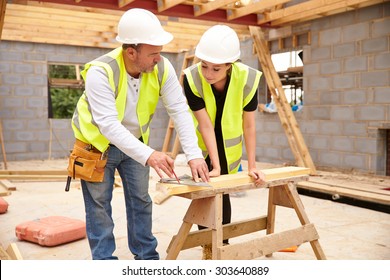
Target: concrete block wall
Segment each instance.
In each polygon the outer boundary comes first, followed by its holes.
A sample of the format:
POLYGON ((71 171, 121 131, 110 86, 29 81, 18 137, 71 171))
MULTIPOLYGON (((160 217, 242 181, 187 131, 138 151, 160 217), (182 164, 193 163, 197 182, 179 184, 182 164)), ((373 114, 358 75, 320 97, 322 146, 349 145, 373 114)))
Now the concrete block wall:
MULTIPOLYGON (((109 51, 105 49, 18 42, 0 41, 0 119, 2 123, 7 161, 22 160, 40 160, 60 158, 66 158, 74 143, 74 139, 70 119, 48 119, 48 83, 47 79, 48 63, 78 63, 83 64, 109 51)), ((160 101, 152 125, 153 129, 152 133, 151 145, 159 150, 162 146, 168 122, 168 116, 160 101)), ((183 55, 163 54, 170 59, 179 73, 182 63, 183 55)), ((0 156, 1 164, 3 161, 3 154, 1 151, 0 156)))
MULTIPOLYGON (((312 39, 311 46, 303 46, 304 58, 304 110, 294 113, 315 164, 320 169, 340 170, 385 175, 385 130, 390 128, 390 16, 390 3, 386 3, 316 20, 310 23, 312 39)), ((258 134, 257 146, 258 152, 257 159, 261 161, 279 163, 294 163, 295 161, 279 121, 277 114, 259 113, 257 123, 258 134)))

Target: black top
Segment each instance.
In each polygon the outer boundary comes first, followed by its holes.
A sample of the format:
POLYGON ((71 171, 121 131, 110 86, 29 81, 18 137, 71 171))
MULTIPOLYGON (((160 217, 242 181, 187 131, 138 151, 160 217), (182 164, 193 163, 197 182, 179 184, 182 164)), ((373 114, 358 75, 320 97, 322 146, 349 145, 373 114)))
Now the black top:
MULTIPOLYGON (((216 138, 217 145, 219 158, 221 167, 221 175, 228 174, 228 170, 226 157, 224 149, 223 141, 223 137, 221 127, 221 120, 226 96, 230 81, 230 77, 228 75, 227 80, 225 87, 223 91, 219 91, 215 89, 213 85, 211 85, 212 90, 216 101, 216 111, 215 126, 214 130, 216 138)), ((205 108, 205 101, 201 98, 195 95, 192 91, 188 83, 187 77, 184 74, 183 84, 184 90, 189 106, 192 111, 197 111, 205 108)), ((258 105, 257 94, 255 94, 251 101, 244 107, 244 111, 250 112, 257 110, 258 105)), ((209 156, 207 156, 206 161, 209 167, 210 172, 212 168, 210 161, 209 156)))

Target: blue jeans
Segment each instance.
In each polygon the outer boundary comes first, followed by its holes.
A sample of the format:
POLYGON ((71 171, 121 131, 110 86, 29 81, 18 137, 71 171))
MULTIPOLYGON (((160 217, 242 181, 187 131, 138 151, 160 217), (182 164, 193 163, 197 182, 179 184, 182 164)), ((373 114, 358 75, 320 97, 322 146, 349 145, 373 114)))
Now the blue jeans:
POLYGON ((119 259, 113 255, 116 248, 115 239, 113 232, 114 226, 111 203, 112 198, 115 172, 117 169, 122 180, 126 207, 127 224, 128 246, 133 255, 136 260, 140 260, 159 259, 159 255, 156 249, 157 245, 157 241, 152 232, 152 201, 148 192, 149 178, 149 167, 145 167, 122 152, 114 146, 110 146, 107 164, 105 170, 104 181, 100 183, 89 182, 81 180, 82 189, 84 200, 86 215, 86 223, 87 235, 92 254, 92 259, 119 259))

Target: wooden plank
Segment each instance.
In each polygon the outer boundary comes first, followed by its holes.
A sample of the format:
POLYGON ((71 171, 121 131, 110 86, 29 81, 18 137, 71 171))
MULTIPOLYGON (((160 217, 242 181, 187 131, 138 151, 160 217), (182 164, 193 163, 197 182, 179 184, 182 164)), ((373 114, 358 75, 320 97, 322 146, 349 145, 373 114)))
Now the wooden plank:
POLYGON ((177 5, 183 3, 181 2, 185 2, 185 0, 157 0, 157 4, 158 12, 162 12, 177 5))
POLYGON ((260 13, 265 11, 265 10, 275 6, 276 5, 282 4, 292 1, 290 0, 264 0, 256 2, 255 2, 249 5, 233 10, 229 10, 227 15, 227 19, 230 20, 247 15, 253 13, 260 13))
POLYGON ((343 187, 330 186, 328 185, 311 182, 298 182, 297 185, 298 188, 307 190, 314 191, 326 194, 337 195, 355 199, 377 203, 386 205, 390 205, 390 198, 388 195, 384 195, 357 190, 350 189, 346 189, 343 187))
MULTIPOLYGON (((229 239, 263 230, 266 228, 267 216, 263 216, 257 218, 249 219, 237 222, 235 222, 223 225, 223 239, 229 239)), ((189 233, 184 243, 183 242, 182 250, 188 249, 211 243, 211 229, 204 229, 202 230, 194 231, 189 233)), ((168 247, 167 251, 168 251, 177 235, 174 235, 168 247)))
POLYGON ((276 26, 294 22, 301 22, 311 20, 316 18, 321 17, 327 16, 328 12, 334 14, 336 10, 338 13, 345 12, 349 10, 354 9, 361 7, 378 4, 388 0, 374 0, 376 1, 368 0, 326 0, 321 2, 325 2, 324 5, 318 6, 314 8, 309 10, 305 9, 301 10, 287 16, 284 16, 278 19, 271 22, 271 25, 276 26))
POLYGON ((0 260, 11 260, 11 258, 1 245, 0 247, 0 260))
MULTIPOLYGON (((243 172, 238 172, 240 173, 223 175, 216 177, 210 178, 210 182, 207 183, 212 187, 195 186, 174 184, 170 183, 163 183, 157 182, 156 187, 157 193, 153 199, 154 203, 160 204, 167 200, 170 196, 200 191, 205 191, 225 188, 229 188, 231 192, 235 191, 239 191, 239 189, 232 190, 237 186, 248 185, 248 187, 253 184, 253 179, 247 173, 243 172)), ((308 175, 310 172, 310 168, 300 167, 293 167, 283 167, 267 169, 261 170, 265 174, 266 182, 281 179, 292 178, 298 176, 308 175)))
POLYGON ((0 184, 0 197, 4 196, 8 196, 12 194, 12 192, 6 188, 3 184, 0 184))
POLYGON ((5 14, 7 2, 6 0, 1 0, 0 3, 0 39, 1 41, 3 27, 4 23, 5 14))
POLYGON ((205 3, 200 3, 194 2, 194 16, 196 17, 207 13, 229 5, 230 4, 236 2, 236 0, 221 0, 217 1, 209 1, 205 3))
POLYGON ((309 181, 315 183, 323 184, 332 187, 338 187, 346 189, 355 190, 376 194, 387 196, 390 196, 390 191, 384 190, 387 187, 389 187, 389 185, 385 183, 386 184, 381 185, 380 182, 376 182, 372 184, 366 183, 359 181, 356 180, 352 181, 334 178, 322 177, 312 176, 309 181))
POLYGON ((294 229, 272 234, 259 238, 237 244, 224 246, 220 248, 222 259, 230 260, 235 259, 243 260, 256 258, 267 255, 280 250, 297 245, 300 245, 306 242, 317 240, 319 236, 313 224, 308 224, 301 227, 294 229))
POLYGON ((12 243, 7 247, 6 251, 8 255, 9 255, 12 260, 23 260, 23 258, 16 244, 17 243, 12 243))
POLYGON ((1 180, 0 181, 0 185, 1 185, 6 189, 9 191, 14 191, 16 190, 16 186, 8 180, 4 179, 3 179, 1 180))

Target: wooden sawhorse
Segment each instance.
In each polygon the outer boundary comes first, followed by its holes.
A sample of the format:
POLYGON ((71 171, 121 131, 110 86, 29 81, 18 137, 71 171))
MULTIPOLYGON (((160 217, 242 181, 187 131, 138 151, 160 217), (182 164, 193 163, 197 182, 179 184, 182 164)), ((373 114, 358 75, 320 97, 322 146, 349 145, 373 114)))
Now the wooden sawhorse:
MULTIPOLYGON (((299 175, 271 180, 267 178, 267 170, 262 170, 266 175, 267 183, 261 186, 257 186, 253 183, 242 183, 227 187, 221 186, 223 180, 229 184, 233 180, 227 180, 231 175, 220 176, 216 185, 211 182, 212 188, 178 194, 174 192, 174 194, 191 199, 192 201, 184 217, 183 222, 177 234, 172 239, 167 251, 166 259, 171 260, 176 259, 180 251, 206 244, 212 244, 212 259, 218 260, 223 259, 252 259, 264 256, 270 256, 279 250, 309 242, 317 259, 327 259, 318 241, 319 237, 315 227, 309 220, 295 186, 297 182, 308 179, 308 175, 299 175), (222 194, 265 187, 269 187, 268 208, 267 215, 253 219, 222 225, 222 194), (294 209, 302 225, 297 228, 276 233, 274 231, 276 206, 282 206, 294 209), (266 230, 266 235, 252 240, 230 245, 223 245, 223 240, 232 238, 259 231, 266 230), (207 229, 190 232, 191 228, 195 224, 205 226, 207 229)), ((282 171, 285 168, 277 168, 282 171)), ((233 174, 237 176, 248 176, 233 174)))

